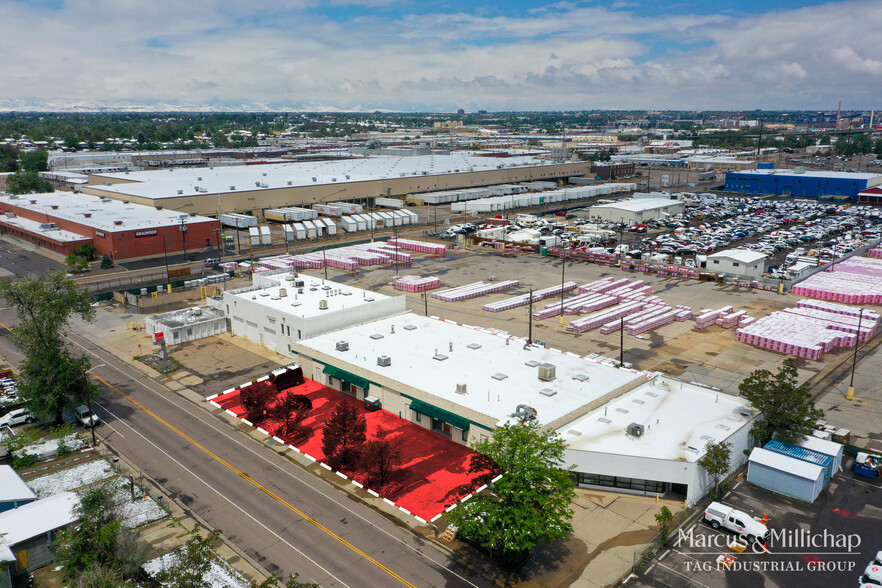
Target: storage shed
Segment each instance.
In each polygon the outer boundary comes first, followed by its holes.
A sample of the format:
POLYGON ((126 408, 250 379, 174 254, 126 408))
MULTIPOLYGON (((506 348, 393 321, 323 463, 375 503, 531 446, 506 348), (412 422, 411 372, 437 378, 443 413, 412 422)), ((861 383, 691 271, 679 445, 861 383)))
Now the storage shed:
POLYGON ((825 486, 825 473, 823 467, 758 447, 753 449, 749 458, 747 481, 757 486, 785 496, 809 503, 813 503, 825 486))
POLYGON ((832 457, 832 466, 833 476, 837 472, 841 470, 841 465, 844 448, 843 444, 823 439, 813 436, 806 436, 796 445, 832 457))
POLYGON ((764 448, 771 451, 820 466, 825 469, 824 483, 829 482, 835 472, 833 465, 833 458, 829 455, 824 454, 807 448, 775 440, 767 442, 764 448))

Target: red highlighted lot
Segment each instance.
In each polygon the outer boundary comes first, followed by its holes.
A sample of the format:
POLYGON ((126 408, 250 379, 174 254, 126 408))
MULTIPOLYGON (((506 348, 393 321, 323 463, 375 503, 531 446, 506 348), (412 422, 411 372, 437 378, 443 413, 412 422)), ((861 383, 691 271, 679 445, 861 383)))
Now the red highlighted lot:
MULTIPOLYGON (((394 469, 388 481, 380 488, 375 485, 369 473, 355 464, 341 467, 340 472, 427 522, 442 513, 445 508, 476 488, 475 479, 479 476, 468 472, 471 455, 471 449, 384 410, 366 411, 362 402, 341 392, 307 379, 303 384, 279 390, 277 397, 289 391, 306 396, 312 403, 312 409, 303 421, 301 431, 285 438, 283 421, 269 417, 254 424, 320 462, 328 462, 322 450, 322 427, 331 415, 338 403, 345 402, 357 408, 365 417, 367 424, 367 441, 375 439, 378 428, 383 427, 389 438, 402 440, 400 464, 394 469)), ((209 400, 214 404, 244 419, 239 388, 209 400)), ((259 386, 274 386, 267 380, 250 385, 259 386)))

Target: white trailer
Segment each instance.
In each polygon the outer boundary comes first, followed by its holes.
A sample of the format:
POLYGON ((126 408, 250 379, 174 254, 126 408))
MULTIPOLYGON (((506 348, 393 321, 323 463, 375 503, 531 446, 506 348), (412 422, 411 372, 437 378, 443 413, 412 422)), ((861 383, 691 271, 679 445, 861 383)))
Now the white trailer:
POLYGON ((343 216, 341 219, 341 225, 346 232, 354 232, 358 231, 358 221, 350 216, 343 216))
POLYGON ((258 223, 258 219, 252 216, 236 213, 226 213, 221 215, 221 224, 227 226, 239 229, 244 228, 256 227, 258 223))
POLYGON ((256 227, 249 227, 250 243, 252 247, 259 246, 260 244, 260 230, 256 227))
POLYGON ((357 222, 357 231, 363 231, 368 230, 368 219, 361 215, 355 214, 350 217, 357 222))
POLYGON ((272 245, 272 238, 269 226, 260 226, 261 245, 272 245))
POLYGON ((302 223, 293 223, 292 227, 295 233, 295 235, 298 240, 302 240, 307 238, 307 232, 305 228, 302 223))
POLYGON ((389 228, 397 225, 394 221, 395 217, 391 212, 380 212, 375 214, 379 217, 378 223, 381 222, 383 227, 389 228))
POLYGON ((328 218, 324 218, 319 220, 315 222, 322 222, 325 226, 325 231, 327 235, 332 236, 337 235, 337 227, 335 222, 328 218))
POLYGON ((317 231, 315 226, 312 221, 302 221, 302 224, 306 230, 306 239, 313 239, 317 237, 317 231))
POLYGON ((389 208, 402 208, 405 202, 399 199, 391 198, 376 198, 373 203, 377 206, 389 208))
POLYGON ((294 241, 296 238, 294 230, 290 224, 284 224, 282 227, 284 240, 286 243, 294 241))

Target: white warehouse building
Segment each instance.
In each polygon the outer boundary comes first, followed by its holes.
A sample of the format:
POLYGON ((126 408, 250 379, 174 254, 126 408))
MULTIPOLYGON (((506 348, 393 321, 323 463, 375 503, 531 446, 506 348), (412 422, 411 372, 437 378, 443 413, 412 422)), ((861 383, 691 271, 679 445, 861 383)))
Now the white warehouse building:
POLYGON ((638 199, 627 199, 608 204, 601 204, 590 207, 589 212, 590 217, 599 221, 616 222, 622 222, 630 224, 641 223, 651 219, 677 215, 683 213, 685 209, 685 203, 681 201, 661 198, 640 198, 638 199))
POLYGON ((743 451, 750 448, 750 429, 758 413, 743 399, 664 376, 657 376, 639 387, 624 394, 586 415, 558 429, 567 446, 565 457, 567 464, 575 466, 577 484, 582 487, 649 495, 662 494, 672 491, 683 496, 691 506, 712 488, 713 480, 697 462, 704 454, 707 443, 725 441, 731 444, 730 473, 744 464, 747 458, 743 451))
POLYGON ((707 256, 707 269, 714 272, 738 275, 750 277, 761 277, 765 270, 765 263, 766 255, 762 253, 755 251, 743 249, 729 249, 712 254, 707 256))
POLYGON ((278 272, 255 273, 252 286, 224 292, 221 300, 212 300, 211 305, 225 312, 233 334, 284 355, 291 355, 293 342, 350 326, 405 312, 406 300, 403 295, 392 297, 325 280, 312 275, 298 274, 285 270, 278 272))

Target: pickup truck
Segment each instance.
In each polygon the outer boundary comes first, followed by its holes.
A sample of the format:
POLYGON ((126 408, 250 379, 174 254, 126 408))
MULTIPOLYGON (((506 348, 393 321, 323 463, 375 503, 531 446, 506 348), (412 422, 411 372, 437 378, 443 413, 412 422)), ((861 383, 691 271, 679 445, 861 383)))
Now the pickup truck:
POLYGON ((87 428, 94 426, 100 423, 99 417, 89 410, 88 405, 80 405, 72 411, 65 413, 69 420, 75 421, 87 428))
POLYGON ((766 525, 754 519, 746 513, 717 502, 713 502, 705 509, 704 518, 714 529, 725 528, 746 539, 750 543, 767 540, 769 531, 766 525))

